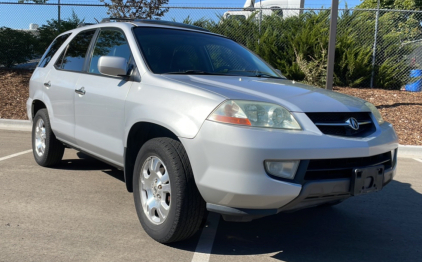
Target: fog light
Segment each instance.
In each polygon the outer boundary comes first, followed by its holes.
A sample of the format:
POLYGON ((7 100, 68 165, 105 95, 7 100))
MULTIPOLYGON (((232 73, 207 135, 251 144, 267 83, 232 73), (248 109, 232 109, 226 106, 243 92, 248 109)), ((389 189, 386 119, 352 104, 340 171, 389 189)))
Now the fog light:
POLYGON ((278 161, 271 160, 269 161, 265 161, 265 168, 268 173, 274 176, 287 179, 294 179, 297 170, 299 165, 300 161, 296 160, 278 161))

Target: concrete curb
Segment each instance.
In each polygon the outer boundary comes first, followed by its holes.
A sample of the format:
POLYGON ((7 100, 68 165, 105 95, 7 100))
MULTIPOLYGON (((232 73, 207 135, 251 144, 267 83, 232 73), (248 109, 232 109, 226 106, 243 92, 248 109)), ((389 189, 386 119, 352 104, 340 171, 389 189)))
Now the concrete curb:
POLYGON ((32 125, 31 121, 27 120, 23 120, 5 119, 0 119, 0 129, 6 130, 21 131, 31 131, 32 129, 32 125))
POLYGON ((398 157, 419 158, 422 158, 422 146, 403 145, 400 145, 399 148, 398 153, 398 157))
MULTIPOLYGON (((31 121, 27 120, 22 120, 4 119, 0 119, 0 129, 6 130, 23 131, 31 131, 32 129, 32 125, 31 121)), ((403 145, 399 145, 398 157, 420 158, 422 158, 422 146, 403 145)))

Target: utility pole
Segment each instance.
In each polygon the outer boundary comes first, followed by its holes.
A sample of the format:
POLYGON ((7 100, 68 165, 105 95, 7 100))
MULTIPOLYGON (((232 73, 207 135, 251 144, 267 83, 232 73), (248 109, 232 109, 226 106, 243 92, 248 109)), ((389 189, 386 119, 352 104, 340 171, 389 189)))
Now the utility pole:
POLYGON ((305 0, 301 0, 300 5, 300 10, 299 14, 303 14, 304 12, 305 0))
POLYGON ((61 9, 60 0, 58 0, 58 27, 60 33, 61 31, 61 9))
POLYGON ((331 14, 330 23, 330 29, 328 55, 328 59, 327 78, 326 89, 331 90, 332 90, 333 86, 334 68, 335 58, 336 38, 337 32, 337 28, 338 10, 339 0, 332 0, 331 14))
POLYGON ((375 23, 375 27, 374 44, 373 49, 372 66, 372 70, 371 77, 370 88, 373 88, 375 72, 376 54, 377 44, 378 32, 378 28, 380 9, 380 0, 378 0, 377 7, 376 19, 375 23))
MULTIPOLYGON (((260 0, 260 5, 259 20, 259 35, 258 44, 260 44, 261 33, 262 19, 262 1, 260 0)), ((254 2, 253 0, 252 2, 254 2)))

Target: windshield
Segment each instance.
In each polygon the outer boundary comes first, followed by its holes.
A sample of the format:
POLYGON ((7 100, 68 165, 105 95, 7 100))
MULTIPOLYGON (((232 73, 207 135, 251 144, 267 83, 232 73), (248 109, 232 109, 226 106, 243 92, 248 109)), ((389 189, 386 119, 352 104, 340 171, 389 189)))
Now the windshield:
POLYGON ((162 28, 144 27, 136 27, 134 31, 142 52, 150 69, 156 74, 198 74, 242 76, 253 77, 262 77, 279 78, 284 76, 278 73, 257 56, 244 47, 231 40, 219 36, 189 31, 162 28))

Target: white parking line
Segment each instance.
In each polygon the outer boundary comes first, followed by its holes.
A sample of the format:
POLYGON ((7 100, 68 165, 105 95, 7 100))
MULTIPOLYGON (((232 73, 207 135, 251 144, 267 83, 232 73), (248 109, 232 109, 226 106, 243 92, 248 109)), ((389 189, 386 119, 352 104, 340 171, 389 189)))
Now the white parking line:
POLYGON ((413 160, 415 160, 422 163, 422 159, 413 158, 415 159, 413 160))
POLYGON ((212 248, 218 225, 220 218, 220 214, 214 213, 209 213, 207 220, 207 227, 204 227, 203 229, 192 259, 192 262, 207 262, 209 261, 212 248))
POLYGON ((0 161, 6 160, 11 158, 19 156, 25 154, 32 152, 32 148, 31 150, 28 150, 14 154, 4 157, 0 158, 0 161))

